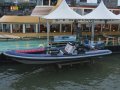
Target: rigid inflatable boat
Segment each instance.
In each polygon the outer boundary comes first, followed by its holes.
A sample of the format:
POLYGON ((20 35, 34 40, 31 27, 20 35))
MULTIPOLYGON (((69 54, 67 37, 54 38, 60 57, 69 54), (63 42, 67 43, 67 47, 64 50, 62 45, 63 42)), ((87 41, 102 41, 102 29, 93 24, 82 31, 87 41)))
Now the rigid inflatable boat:
POLYGON ((3 53, 7 58, 20 62, 26 64, 49 64, 58 63, 71 62, 82 61, 84 57, 85 58, 90 58, 100 56, 107 55, 112 53, 111 51, 106 49, 107 50, 99 50, 94 48, 94 49, 89 47, 89 48, 82 45, 78 45, 71 43, 67 43, 67 45, 63 47, 55 48, 57 47, 42 47, 34 49, 22 50, 13 50, 7 51, 3 53))

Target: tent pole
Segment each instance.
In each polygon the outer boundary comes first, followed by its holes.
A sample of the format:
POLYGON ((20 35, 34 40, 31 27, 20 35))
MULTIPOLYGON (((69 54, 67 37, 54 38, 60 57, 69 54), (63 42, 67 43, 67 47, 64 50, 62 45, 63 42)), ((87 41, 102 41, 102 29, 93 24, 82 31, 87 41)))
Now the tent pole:
POLYGON ((1 24, 2 26, 2 33, 4 30, 3 23, 1 24))
POLYGON ((95 25, 94 24, 94 20, 92 20, 92 30, 91 41, 94 42, 94 29, 95 25))
POLYGON ((38 33, 38 24, 36 24, 36 31, 34 32, 38 33))
POLYGON ((92 22, 88 22, 89 24, 89 33, 91 30, 91 24, 90 23, 92 22))
POLYGON ((110 26, 110 31, 111 33, 111 28, 112 26, 113 25, 109 24, 110 26))
POLYGON ((49 0, 49 7, 51 4, 51 0, 49 0))
POLYGON ((103 32, 103 24, 101 24, 101 32, 103 32))
POLYGON ((23 24, 23 31, 21 32, 26 33, 25 30, 25 24, 23 24))
POLYGON ((14 25, 10 24, 10 33, 13 33, 13 26, 14 25))
POLYGON ((118 24, 118 33, 120 30, 120 24, 118 24))
POLYGON ((60 24, 60 34, 62 31, 62 24, 60 24))
POLYGON ((50 29, 50 25, 47 19, 47 45, 49 48, 49 35, 50 29))
POLYGON ((43 0, 42 1, 42 7, 43 5, 43 0))
POLYGON ((73 24, 71 24, 71 32, 73 35, 72 31, 73 33, 73 24))
POLYGON ((38 32, 40 32, 40 16, 39 18, 39 28, 38 26, 39 30, 38 32))

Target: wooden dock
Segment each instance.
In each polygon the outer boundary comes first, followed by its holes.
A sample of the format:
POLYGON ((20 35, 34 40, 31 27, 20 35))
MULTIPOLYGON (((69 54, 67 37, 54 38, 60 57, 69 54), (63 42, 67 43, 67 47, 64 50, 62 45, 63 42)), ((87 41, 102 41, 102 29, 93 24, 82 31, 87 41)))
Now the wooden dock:
MULTIPOLYGON (((0 34, 2 34, 13 35, 18 36, 22 38, 27 37, 34 37, 32 38, 36 37, 38 38, 39 37, 46 37, 47 35, 47 33, 12 33, 4 32, 0 32, 0 34)), ((66 35, 74 35, 70 32, 60 32, 62 33, 58 32, 54 32, 56 33, 49 33, 49 36, 53 36, 66 35)), ((118 31, 116 32, 102 32, 105 33, 108 35, 116 36, 120 36, 120 32, 118 31)), ((83 37, 85 35, 91 36, 91 32, 82 32, 83 37)), ((102 35, 102 33, 96 32, 95 31, 95 35, 100 35, 98 36, 102 35)))

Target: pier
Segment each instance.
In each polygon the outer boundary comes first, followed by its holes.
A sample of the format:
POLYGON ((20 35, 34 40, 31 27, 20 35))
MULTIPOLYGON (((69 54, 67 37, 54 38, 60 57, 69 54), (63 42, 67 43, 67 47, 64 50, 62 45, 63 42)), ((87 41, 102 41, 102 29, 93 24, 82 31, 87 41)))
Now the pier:
MULTIPOLYGON (((40 37, 47 37, 47 33, 43 32, 45 33, 40 32, 42 33, 12 33, 4 32, 0 32, 0 36, 2 34, 13 35, 18 36, 22 38, 27 37, 37 37, 35 38, 40 37)), ((117 32, 106 32, 98 33, 100 32, 95 32, 95 35, 98 40, 99 37, 103 37, 106 38, 108 37, 104 37, 103 33, 106 33, 107 36, 120 37, 120 32, 119 31, 117 32)), ((49 36, 54 36, 67 35, 74 35, 74 33, 70 32, 51 32, 50 31, 49 36)), ((83 36, 87 36, 85 35, 90 36, 91 36, 91 32, 84 32, 83 30, 82 35, 83 36)), ((120 39, 120 38, 118 39, 119 41, 120 39)), ((116 38, 115 37, 115 39, 116 39, 116 38)))

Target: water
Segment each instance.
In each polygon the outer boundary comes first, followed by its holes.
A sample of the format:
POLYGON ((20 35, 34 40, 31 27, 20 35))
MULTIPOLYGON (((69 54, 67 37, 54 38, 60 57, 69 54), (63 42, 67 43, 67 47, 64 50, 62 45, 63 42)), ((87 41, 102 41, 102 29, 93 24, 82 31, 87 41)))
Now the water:
POLYGON ((68 66, 64 66, 62 69, 58 69, 56 66, 50 65, 40 66, 42 65, 34 65, 16 64, 0 64, 0 90, 120 90, 120 59, 119 61, 120 56, 118 55, 111 55, 100 59, 100 61, 99 61, 94 64, 83 64, 73 65, 73 67, 68 66))
POLYGON ((32 40, 16 40, 18 41, 14 40, 2 41, 0 41, 0 51, 4 51, 10 49, 23 49, 36 48, 40 46, 40 44, 44 44, 42 45, 46 46, 46 40, 42 39, 36 39, 32 40))

